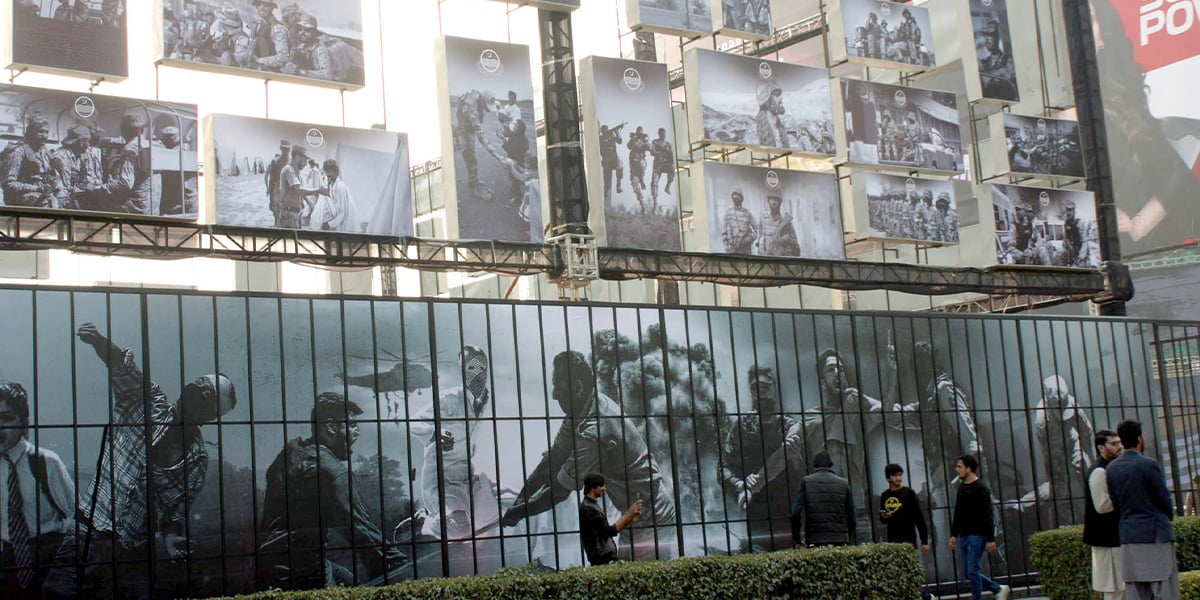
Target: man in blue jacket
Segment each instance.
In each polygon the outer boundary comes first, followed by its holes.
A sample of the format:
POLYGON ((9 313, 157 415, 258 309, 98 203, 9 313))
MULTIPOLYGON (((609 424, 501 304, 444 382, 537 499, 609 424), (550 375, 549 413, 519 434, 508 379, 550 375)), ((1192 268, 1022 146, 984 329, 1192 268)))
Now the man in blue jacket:
POLYGON ((1117 432, 1124 449, 1123 453, 1109 464, 1105 471, 1113 504, 1120 517, 1118 529, 1123 553, 1124 578, 1126 583, 1126 599, 1177 600, 1180 596, 1178 573, 1174 548, 1174 538, 1171 521, 1174 511, 1162 470, 1158 463, 1142 454, 1144 443, 1141 426, 1137 421, 1125 420, 1118 425, 1117 432))

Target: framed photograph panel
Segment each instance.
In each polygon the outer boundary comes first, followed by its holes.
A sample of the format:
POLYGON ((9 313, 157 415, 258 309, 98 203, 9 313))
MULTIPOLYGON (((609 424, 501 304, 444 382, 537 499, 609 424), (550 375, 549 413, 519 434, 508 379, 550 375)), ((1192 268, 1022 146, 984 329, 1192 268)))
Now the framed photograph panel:
POLYGON ((929 8, 879 0, 841 0, 828 5, 828 18, 831 36, 830 57, 832 62, 848 61, 869 66, 902 71, 923 71, 938 67, 929 8))
POLYGON ((959 222, 953 181, 934 180, 872 172, 858 172, 851 175, 857 238, 918 243, 924 245, 945 245, 959 243, 959 222))
POLYGON ((81 76, 95 80, 118 81, 128 77, 128 58, 126 0, 60 0, 56 1, 0 0, 0 13, 6 23, 1 26, 0 63, 8 69, 40 71, 71 76, 81 76))
POLYGON ((844 118, 837 123, 844 128, 849 163, 893 168, 897 170, 949 174, 962 172, 965 168, 965 150, 962 143, 956 94, 952 93, 883 84, 843 78, 840 83, 841 94, 839 100, 844 118))
POLYGON ((708 0, 626 0, 626 13, 630 29, 636 31, 643 30, 670 35, 685 37, 696 37, 710 35, 714 30, 713 15, 708 0))
POLYGON ((711 0, 713 19, 718 33, 750 40, 762 40, 771 38, 773 30, 770 0, 711 0))
POLYGON ((1099 269, 1101 263, 1094 193, 1083 190, 1049 189, 1000 184, 992 184, 991 189, 995 221, 996 263, 1003 264, 1099 269))

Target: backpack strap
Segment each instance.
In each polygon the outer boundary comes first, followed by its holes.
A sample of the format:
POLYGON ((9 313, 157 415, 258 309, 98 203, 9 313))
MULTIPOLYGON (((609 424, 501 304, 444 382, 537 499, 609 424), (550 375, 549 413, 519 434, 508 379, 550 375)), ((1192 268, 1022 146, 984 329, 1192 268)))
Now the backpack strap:
POLYGON ((41 493, 58 514, 58 518, 67 518, 67 512, 56 501, 50 492, 48 484, 48 474, 45 456, 39 447, 29 459, 30 467, 36 483, 41 493))

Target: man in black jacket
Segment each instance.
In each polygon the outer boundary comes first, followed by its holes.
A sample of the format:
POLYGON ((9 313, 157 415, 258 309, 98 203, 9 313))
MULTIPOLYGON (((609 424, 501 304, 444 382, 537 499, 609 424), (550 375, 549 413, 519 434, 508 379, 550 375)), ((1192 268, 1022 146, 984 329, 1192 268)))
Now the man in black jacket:
POLYGON ((880 515, 882 523, 886 525, 886 541, 893 543, 904 543, 916 546, 918 533, 920 538, 920 547, 922 552, 928 554, 931 550, 928 539, 928 532, 925 519, 916 493, 910 488, 903 485, 903 468, 895 463, 885 466, 885 475, 889 483, 889 488, 880 495, 880 515))
POLYGON ((984 588, 990 590, 998 600, 1006 600, 1012 588, 999 584, 983 574, 982 569, 985 548, 988 553, 996 554, 997 548, 994 537, 994 523, 991 494, 977 474, 979 463, 973 455, 967 454, 958 458, 955 467, 956 475, 960 481, 951 526, 951 534, 948 545, 952 551, 957 551, 963 572, 969 581, 972 589, 972 600, 980 600, 984 588))
POLYGON ((841 546, 854 542, 856 529, 855 508, 848 480, 833 473, 833 461, 827 452, 821 451, 814 457, 815 471, 802 480, 792 507, 792 522, 793 538, 798 547, 841 546))
POLYGON ((580 536, 581 542, 590 565, 600 565, 615 562, 618 558, 616 546, 613 539, 618 533, 638 520, 641 515, 643 500, 639 498, 613 525, 608 523, 605 510, 599 501, 606 491, 604 475, 593 472, 587 474, 584 479, 584 497, 579 506, 580 536))
POLYGON ((1099 459, 1088 472, 1085 487, 1086 498, 1083 541, 1092 547, 1092 589, 1102 594, 1104 600, 1118 600, 1126 595, 1122 564, 1122 553, 1119 536, 1119 514, 1115 511, 1106 480, 1106 466, 1121 454, 1122 446, 1119 436, 1114 431, 1102 430, 1095 435, 1094 444, 1099 459))

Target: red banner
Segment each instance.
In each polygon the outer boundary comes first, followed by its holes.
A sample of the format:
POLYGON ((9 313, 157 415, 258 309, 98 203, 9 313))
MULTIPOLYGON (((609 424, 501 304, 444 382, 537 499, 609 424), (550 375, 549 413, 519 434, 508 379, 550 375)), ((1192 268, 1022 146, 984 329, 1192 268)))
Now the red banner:
POLYGON ((1200 0, 1113 0, 1112 4, 1121 17, 1126 32, 1134 47, 1135 58, 1148 72, 1200 54, 1200 0))

